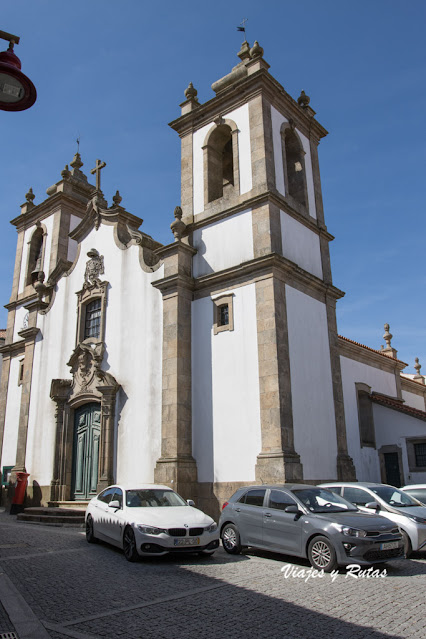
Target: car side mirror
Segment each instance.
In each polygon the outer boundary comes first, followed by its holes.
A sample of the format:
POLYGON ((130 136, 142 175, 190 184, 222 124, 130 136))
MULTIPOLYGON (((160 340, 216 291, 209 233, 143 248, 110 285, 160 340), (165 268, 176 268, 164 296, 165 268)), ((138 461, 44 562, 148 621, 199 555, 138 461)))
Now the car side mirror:
POLYGON ((109 508, 111 508, 120 509, 121 507, 120 502, 117 500, 113 500, 108 504, 109 508))
POLYGON ((289 505, 285 507, 284 512, 289 513, 297 514, 299 511, 298 507, 295 503, 294 505, 289 505))
POLYGON ((187 502, 188 505, 194 507, 195 507, 195 503, 192 499, 188 499, 187 502))
POLYGON ((365 504, 365 507, 371 509, 378 511, 382 508, 381 507, 380 504, 374 501, 373 502, 369 502, 365 504))

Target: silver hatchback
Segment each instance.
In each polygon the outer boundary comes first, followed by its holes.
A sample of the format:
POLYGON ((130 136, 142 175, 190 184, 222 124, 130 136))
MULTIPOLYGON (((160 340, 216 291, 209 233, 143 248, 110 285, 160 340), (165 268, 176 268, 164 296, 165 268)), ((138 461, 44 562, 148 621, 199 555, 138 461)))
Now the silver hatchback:
POLYGON ((252 547, 307 558, 314 568, 329 572, 338 567, 351 564, 368 565, 402 557, 404 552, 402 536, 396 524, 373 513, 364 515, 352 504, 327 489, 304 484, 250 486, 241 488, 224 504, 219 523, 220 534, 224 548, 230 554, 239 553, 243 547, 252 547))

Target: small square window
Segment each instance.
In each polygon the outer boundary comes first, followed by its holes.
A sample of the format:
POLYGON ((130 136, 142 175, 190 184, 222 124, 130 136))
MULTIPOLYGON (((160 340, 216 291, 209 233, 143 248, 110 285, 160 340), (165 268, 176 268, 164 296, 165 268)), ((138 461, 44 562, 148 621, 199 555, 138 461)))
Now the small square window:
POLYGON ((409 468, 410 472, 426 472, 426 440, 423 438, 411 438, 406 440, 407 452, 409 468))
POLYGON ((99 338, 100 334, 101 316, 101 299, 99 298, 94 300, 86 305, 85 324, 84 339, 91 337, 95 338, 99 338))
POLYGON ((213 300, 213 324, 214 334, 224 331, 231 331, 234 329, 233 316, 233 294, 225 294, 213 300))
POLYGON ((415 443, 414 445, 414 449, 416 465, 418 467, 426 467, 426 443, 415 443))

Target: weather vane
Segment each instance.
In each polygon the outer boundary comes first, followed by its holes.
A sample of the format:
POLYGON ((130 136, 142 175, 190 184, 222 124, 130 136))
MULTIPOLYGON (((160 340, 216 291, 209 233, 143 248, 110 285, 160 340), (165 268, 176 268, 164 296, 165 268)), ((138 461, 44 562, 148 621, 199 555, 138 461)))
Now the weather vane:
POLYGON ((246 34, 246 22, 249 20, 246 18, 244 18, 240 24, 241 25, 237 27, 237 31, 242 32, 245 34, 246 34))

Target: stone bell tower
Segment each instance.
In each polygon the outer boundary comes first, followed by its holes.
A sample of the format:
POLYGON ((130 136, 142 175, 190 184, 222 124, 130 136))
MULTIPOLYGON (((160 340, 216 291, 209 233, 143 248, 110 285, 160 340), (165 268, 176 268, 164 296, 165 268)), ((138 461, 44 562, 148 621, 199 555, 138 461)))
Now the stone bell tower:
POLYGON ((38 334, 37 319, 39 313, 44 313, 49 304, 48 298, 53 294, 53 283, 72 263, 77 253, 77 243, 69 238, 69 234, 83 218, 89 198, 94 189, 81 169, 83 165, 80 154, 76 153, 71 163, 62 170, 60 180, 46 191, 48 198, 39 204, 34 203, 35 195, 31 187, 26 195, 26 200, 21 206, 21 213, 10 222, 17 228, 17 246, 11 297, 7 305, 8 317, 5 344, 2 348, 3 360, 0 395, 0 452, 2 448, 5 423, 6 402, 20 404, 15 470, 24 472, 34 351, 38 334), (9 379, 18 379, 18 390, 15 397, 8 397, 9 379))
MULTIPOLYGON (((235 444, 248 441, 243 428, 230 416, 235 406, 245 406, 257 399, 248 417, 256 441, 255 414, 259 420, 260 445, 253 468, 231 473, 229 464, 223 463, 226 485, 255 480, 261 482, 318 481, 333 477, 353 479, 355 470, 348 454, 335 312, 336 302, 344 293, 333 286, 328 243, 334 239, 325 226, 317 146, 327 132, 316 119, 308 97, 303 91, 296 102, 269 72, 262 48, 256 41, 251 48, 245 40, 238 54, 240 62, 226 75, 211 85, 216 96, 201 105, 192 82, 186 90, 180 117, 169 124, 181 137, 181 204, 183 229, 177 242, 193 265, 181 282, 188 300, 192 299, 192 352, 186 349, 186 358, 192 358, 192 395, 188 405, 192 414, 193 453, 198 465, 198 480, 201 494, 220 495, 222 481, 217 460, 223 434, 235 444), (204 334, 212 347, 202 356, 198 336, 211 304, 211 325, 204 334), (255 343, 257 348, 249 367, 236 364, 255 343), (200 406, 199 396, 208 394, 209 411, 200 406), (234 372, 227 386, 219 386, 230 370, 234 372), (244 346, 237 346, 238 330, 247 340, 244 346), (257 378, 249 381, 249 373, 255 366, 257 378), (208 460, 206 440, 214 451, 208 460), (219 403, 227 396, 227 412, 219 403), (211 365, 211 380, 203 380, 211 365), (317 455, 327 441, 321 461, 317 455), (203 463, 209 465, 210 471, 202 471, 203 463)), ((184 326, 188 330, 190 316, 184 326)))

